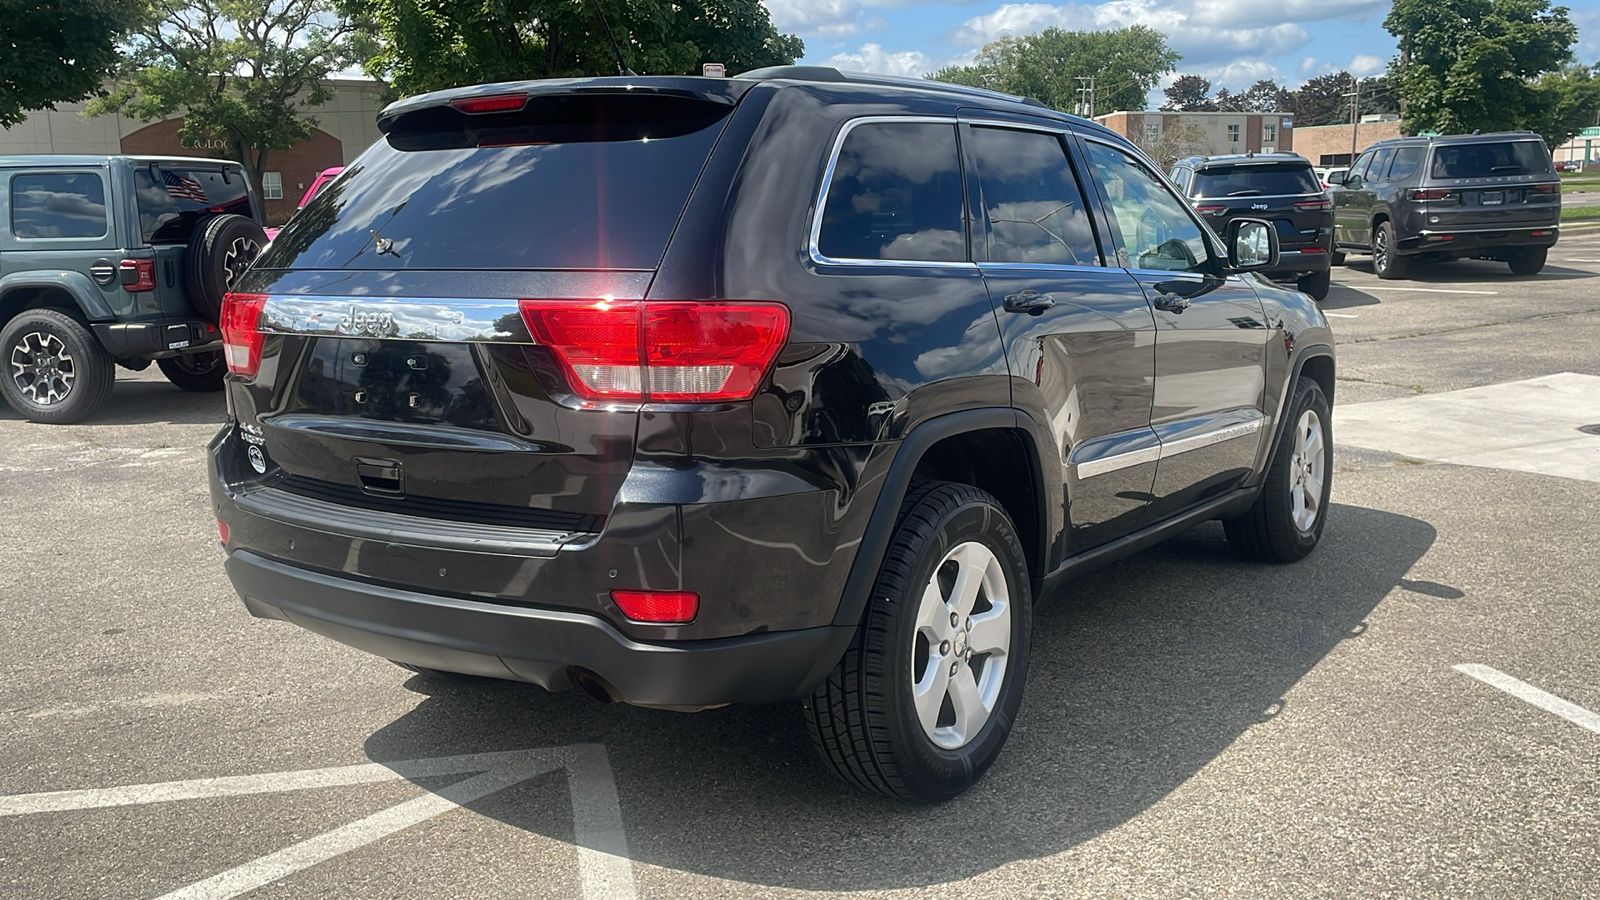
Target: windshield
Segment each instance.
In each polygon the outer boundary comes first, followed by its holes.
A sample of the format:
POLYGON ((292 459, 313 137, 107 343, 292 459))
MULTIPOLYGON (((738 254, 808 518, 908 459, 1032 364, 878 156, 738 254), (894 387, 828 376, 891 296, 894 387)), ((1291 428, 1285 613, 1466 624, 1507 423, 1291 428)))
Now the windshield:
POLYGON ((1322 189, 1310 166, 1304 163, 1271 163, 1267 164, 1246 164, 1209 167, 1196 174, 1194 196, 1208 198, 1312 194, 1321 193, 1322 189))
POLYGON ((1476 178, 1551 173, 1550 158, 1543 142, 1536 140, 1520 141, 1497 141, 1480 143, 1439 146, 1435 148, 1431 171, 1433 178, 1476 178))
POLYGON ((231 213, 253 218, 246 181, 239 170, 231 170, 225 179, 222 171, 156 165, 135 168, 134 177, 141 233, 145 242, 151 244, 186 244, 199 222, 221 213, 231 213))

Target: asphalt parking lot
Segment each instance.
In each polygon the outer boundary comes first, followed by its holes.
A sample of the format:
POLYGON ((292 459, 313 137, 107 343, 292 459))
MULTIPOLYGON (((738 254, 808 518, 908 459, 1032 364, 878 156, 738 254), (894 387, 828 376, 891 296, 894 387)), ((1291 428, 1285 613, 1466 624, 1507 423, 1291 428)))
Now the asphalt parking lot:
POLYGON ((1235 561, 1214 523, 1069 585, 1038 612, 1031 677, 1017 729, 999 763, 973 791, 939 808, 913 808, 860 795, 821 770, 794 706, 728 708, 691 715, 615 706, 511 683, 434 681, 280 623, 250 619, 222 574, 200 449, 225 415, 220 397, 183 394, 153 372, 120 374, 113 400, 91 425, 36 427, 0 406, 0 896, 21 898, 442 897, 724 898, 816 895, 1030 897, 1600 897, 1600 439, 1576 428, 1600 421, 1600 232, 1567 235, 1540 277, 1513 278, 1502 263, 1462 262, 1422 269, 1408 282, 1378 282, 1364 257, 1339 270, 1325 307, 1340 338, 1333 507, 1323 544, 1305 563, 1272 568, 1235 561))

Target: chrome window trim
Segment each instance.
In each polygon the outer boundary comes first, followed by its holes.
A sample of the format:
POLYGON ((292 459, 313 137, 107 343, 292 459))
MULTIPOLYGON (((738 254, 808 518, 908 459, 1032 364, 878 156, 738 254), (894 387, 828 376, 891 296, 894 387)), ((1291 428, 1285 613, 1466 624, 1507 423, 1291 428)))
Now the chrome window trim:
POLYGON ((496 321, 508 315, 521 316, 517 300, 464 300, 460 299, 299 295, 269 295, 258 321, 257 330, 269 334, 412 341, 501 342, 529 340, 526 336, 499 330, 496 321))
MULTIPOLYGON (((946 124, 954 128, 960 123, 956 116, 909 116, 883 115, 859 117, 846 121, 834 141, 817 195, 809 237, 808 249, 810 258, 815 264, 830 266, 884 267, 897 268, 976 268, 974 261, 892 260, 857 258, 833 258, 823 255, 819 248, 820 235, 827 196, 831 186, 842 145, 851 132, 860 125, 886 123, 907 124, 946 124)), ((963 195, 963 221, 966 225, 965 199, 963 195)), ((958 170, 963 165, 959 155, 959 139, 958 135, 958 170)))
POLYGON ((1257 433, 1261 430, 1265 419, 1258 410, 1249 410, 1255 417, 1246 422, 1229 424, 1203 433, 1161 443, 1157 446, 1141 448, 1101 458, 1072 463, 1077 476, 1081 480, 1172 457, 1257 433))
POLYGON ((1326 191, 1320 191, 1315 193, 1301 193, 1282 195, 1251 195, 1229 196, 1195 196, 1190 198, 1195 201, 1240 201, 1270 199, 1301 198, 1309 198, 1304 202, 1317 202, 1322 199, 1326 199, 1326 191))
POLYGON ((1121 267, 1111 266, 1053 263, 986 262, 977 263, 980 270, 1048 270, 1058 272, 1065 272, 1078 271, 1089 273, 1105 273, 1109 271, 1118 271, 1121 267))

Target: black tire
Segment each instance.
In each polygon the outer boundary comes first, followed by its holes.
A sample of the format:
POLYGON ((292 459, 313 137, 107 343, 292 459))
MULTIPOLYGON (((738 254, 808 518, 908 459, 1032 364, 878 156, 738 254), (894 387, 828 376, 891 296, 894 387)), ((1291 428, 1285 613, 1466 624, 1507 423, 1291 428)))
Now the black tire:
POLYGON ((214 324, 218 323, 224 297, 231 286, 256 258, 268 242, 265 232, 255 221, 239 215, 225 214, 208 220, 195 230, 188 245, 185 264, 185 286, 190 303, 198 315, 214 324))
POLYGON ((49 424, 71 424, 88 418, 100 409, 110 395, 114 382, 115 363, 88 328, 63 312, 51 309, 32 309, 16 315, 0 331, 0 393, 17 412, 33 422, 49 424))
POLYGON ((1297 381, 1289 413, 1283 422, 1284 432, 1274 453, 1263 489, 1248 512, 1223 522, 1228 541, 1235 550, 1245 557, 1268 562, 1292 562, 1302 559, 1316 547, 1325 525, 1332 480, 1332 445, 1330 407, 1322 390, 1314 379, 1302 376, 1297 381), (1316 493, 1316 507, 1309 522, 1297 521, 1296 492, 1302 482, 1302 472, 1313 473, 1320 455, 1321 483, 1317 492, 1305 491, 1302 498, 1316 493), (1301 455, 1297 463, 1296 445, 1301 442, 1301 419, 1309 415, 1316 418, 1320 446, 1315 454, 1301 455))
POLYGON ((1408 272, 1410 260, 1397 252, 1392 225, 1388 220, 1375 225, 1373 237, 1372 254, 1374 272, 1382 280, 1396 280, 1405 278, 1408 272))
POLYGON ((1540 247, 1525 247, 1512 250, 1506 260, 1513 274, 1520 275, 1534 275, 1539 273, 1547 262, 1548 248, 1540 247))
POLYGON ((1302 276, 1298 279, 1297 288, 1319 302, 1325 299, 1329 291, 1331 283, 1331 271, 1323 271, 1302 276))
MULTIPOLYGON (((899 523, 881 567, 863 623, 841 661, 804 704, 810 735, 823 760, 846 782, 887 796, 914 802, 939 802, 957 796, 980 778, 997 757, 1011 730, 1024 690, 1031 630, 1031 590, 1027 563, 1011 518, 992 496, 972 486, 930 480, 915 484, 901 507, 899 523), (968 608, 972 615, 948 630, 956 637, 937 646, 926 638, 930 626, 917 622, 925 590, 938 577, 945 599, 953 592, 949 567, 963 565, 946 554, 978 551, 992 580, 1002 573, 1008 600, 994 597, 985 586, 968 608), (971 675, 978 693, 993 696, 985 718, 963 739, 961 721, 943 725, 947 709, 954 721, 953 695, 940 686, 957 682, 943 675, 946 661, 963 676, 971 675), (948 748, 939 745, 919 717, 914 668, 920 668, 931 702, 919 708, 935 710, 933 726, 964 742, 948 748), (972 649, 1000 634, 1008 635, 1009 647, 999 655, 972 649), (995 624, 984 630, 984 618, 995 624)), ((930 621, 942 630, 946 608, 939 606, 930 621)))
POLYGON ((1341 266, 1345 265, 1347 257, 1343 251, 1336 251, 1330 252, 1330 264, 1333 266, 1341 266))
POLYGON ((226 365, 220 350, 201 353, 159 359, 156 364, 171 383, 185 391, 206 393, 223 390, 227 370, 226 365))

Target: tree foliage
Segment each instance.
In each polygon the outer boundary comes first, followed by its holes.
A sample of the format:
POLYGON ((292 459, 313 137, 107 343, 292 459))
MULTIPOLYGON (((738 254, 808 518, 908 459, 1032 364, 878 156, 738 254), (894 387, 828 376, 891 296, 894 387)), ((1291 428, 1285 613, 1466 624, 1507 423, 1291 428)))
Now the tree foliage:
POLYGON ((1167 111, 1190 112, 1208 112, 1216 110, 1215 102, 1211 96, 1212 82, 1198 75, 1180 75, 1164 91, 1165 101, 1160 109, 1167 111))
POLYGON ((1552 149, 1567 141, 1586 127, 1600 123, 1600 66, 1592 67, 1574 64, 1541 76, 1533 85, 1538 97, 1538 117, 1529 121, 1530 127, 1541 134, 1552 149))
POLYGON ((643 75, 699 74, 702 62, 724 62, 730 74, 766 66, 792 64, 805 50, 798 36, 779 34, 759 0, 409 0, 340 0, 345 12, 371 24, 379 37, 376 50, 364 62, 369 74, 388 81, 403 95, 478 83, 540 78, 619 74, 617 56, 607 38, 608 25, 627 67, 643 75))
POLYGON ((1218 90, 1215 102, 1216 108, 1221 111, 1256 113, 1268 113, 1285 111, 1289 92, 1269 79, 1262 79, 1243 91, 1231 94, 1225 87, 1218 90))
POLYGON ((332 99, 333 90, 323 82, 330 71, 349 66, 356 43, 351 24, 333 11, 325 0, 151 0, 151 16, 133 31, 118 88, 91 106, 92 114, 119 111, 148 122, 183 114, 179 138, 186 146, 207 147, 214 141, 222 142, 220 155, 240 161, 258 192, 269 155, 311 138, 317 121, 307 111, 332 99))
POLYGON ((1534 84, 1535 78, 1558 69, 1569 60, 1578 32, 1565 7, 1551 7, 1548 0, 1396 0, 1383 25, 1398 38, 1400 55, 1391 63, 1390 78, 1404 103, 1404 127, 1411 132, 1428 129, 1453 133, 1528 127, 1546 117, 1545 97, 1534 84))
POLYGON ((138 5, 123 0, 0 0, 0 128, 13 126, 24 119, 28 111, 55 108, 55 103, 80 101, 96 93, 118 62, 117 42, 137 18, 138 5))
POLYGON ((1106 31, 1065 31, 1055 27, 1021 37, 1006 36, 985 46, 972 65, 946 67, 928 76, 935 80, 986 88, 1033 98, 1057 110, 1075 111, 1080 103, 1080 76, 1094 77, 1094 115, 1117 110, 1136 111, 1146 109, 1146 96, 1181 57, 1167 46, 1165 35, 1150 27, 1137 25, 1106 31))

